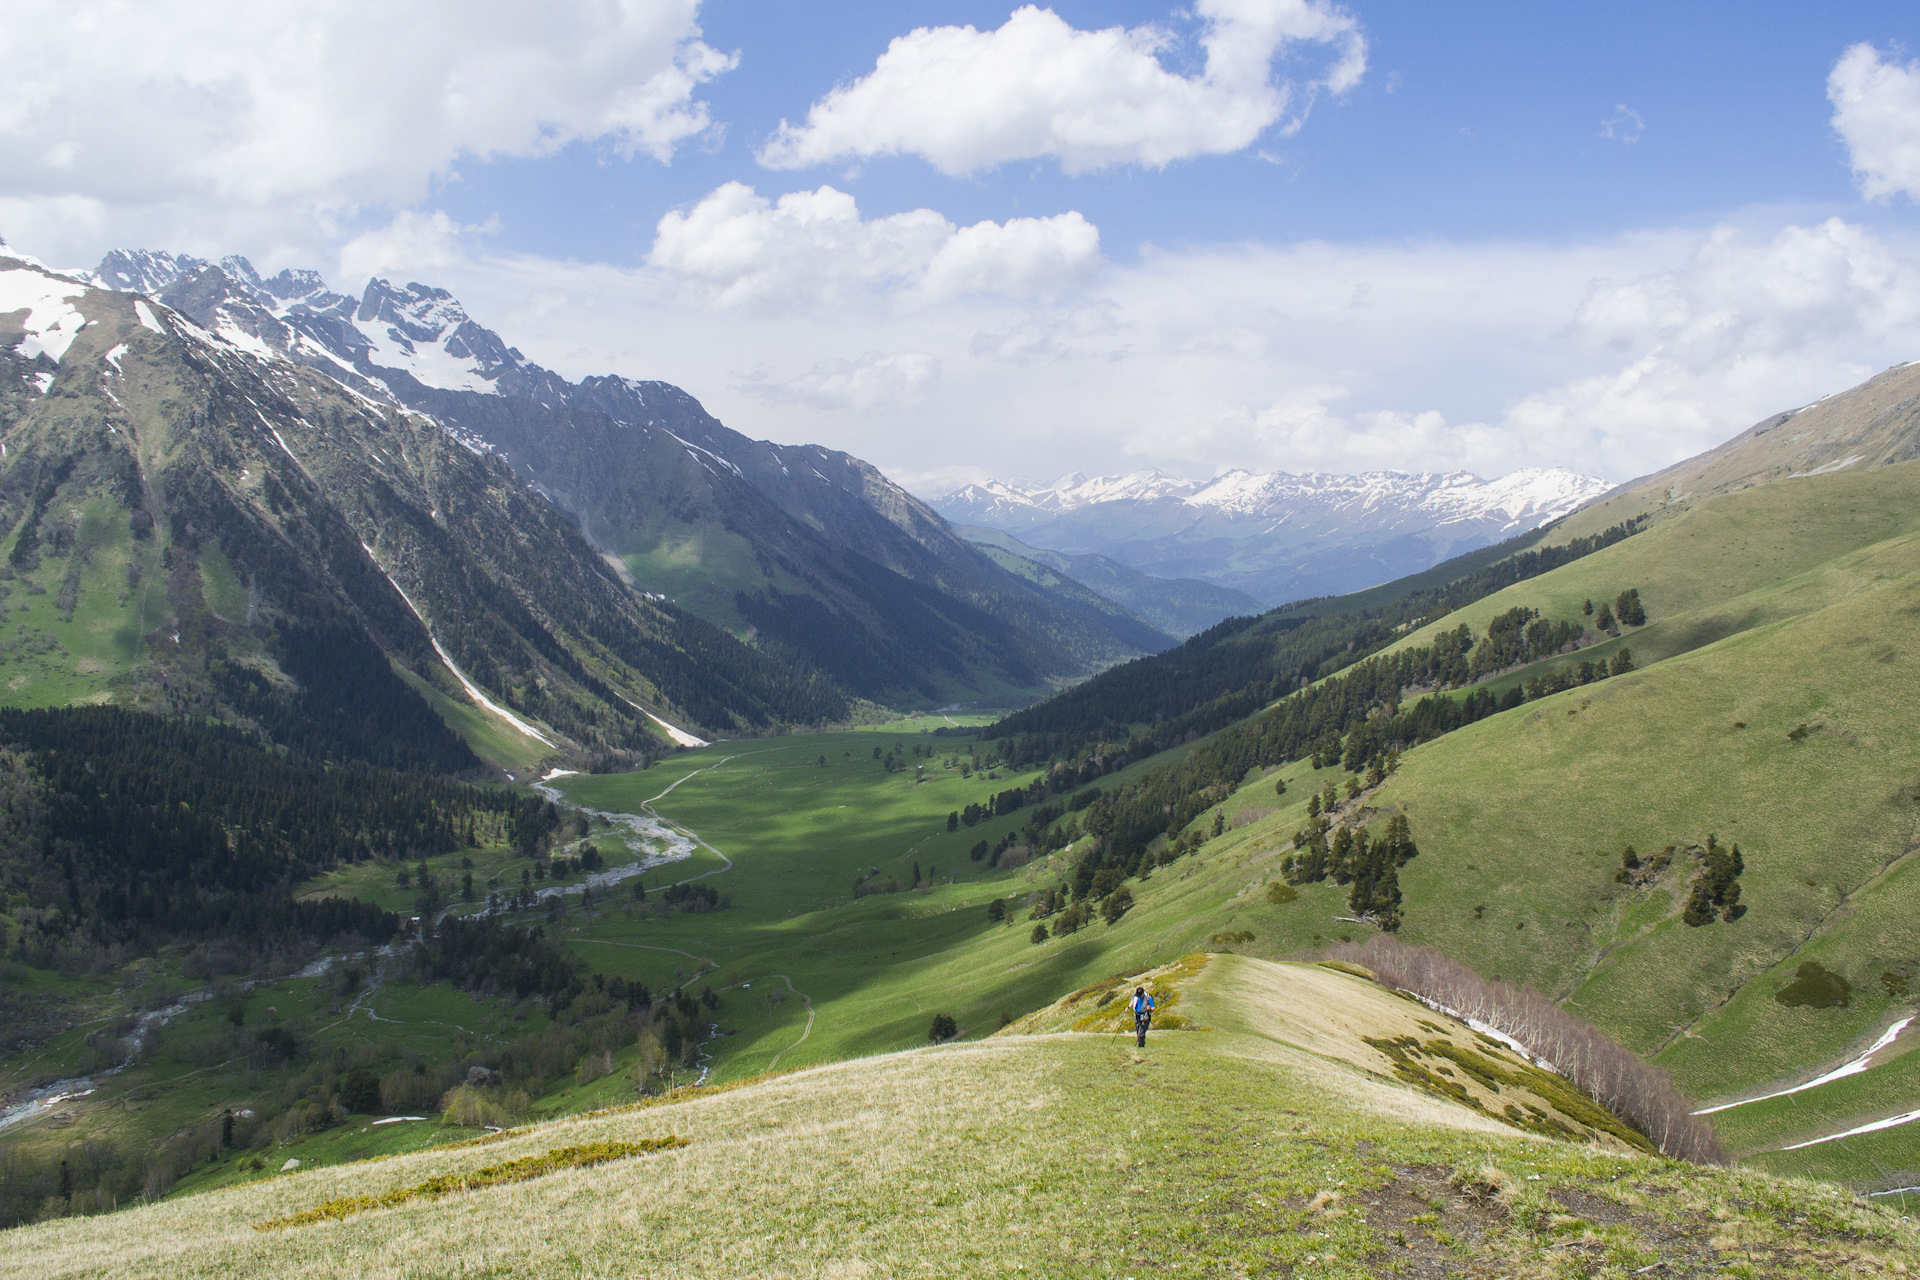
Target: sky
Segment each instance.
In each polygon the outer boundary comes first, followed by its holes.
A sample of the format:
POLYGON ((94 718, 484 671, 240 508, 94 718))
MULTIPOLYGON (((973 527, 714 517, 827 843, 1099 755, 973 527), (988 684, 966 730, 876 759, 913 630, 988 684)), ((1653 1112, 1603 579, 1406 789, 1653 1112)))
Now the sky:
POLYGON ((345 292, 376 276, 441 285, 528 356, 571 377, 606 372, 675 382, 747 435, 847 449, 929 496, 975 480, 1160 469, 1201 479, 1226 470, 1509 470, 1558 466, 1621 481, 1708 448, 1758 420, 1920 355, 1920 8, 1909 4, 1460 3, 1198 0, 1190 4, 772 3, 767 0, 549 0, 543 5, 335 0, 295 8, 218 0, 0 0, 0 232, 13 247, 61 265, 88 267, 115 246, 250 257, 262 270, 314 266, 345 292))

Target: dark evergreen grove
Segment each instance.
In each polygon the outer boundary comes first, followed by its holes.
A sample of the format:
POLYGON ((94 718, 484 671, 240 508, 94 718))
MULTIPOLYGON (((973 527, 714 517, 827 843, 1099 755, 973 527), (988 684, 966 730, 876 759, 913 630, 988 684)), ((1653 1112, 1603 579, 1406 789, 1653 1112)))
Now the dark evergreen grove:
POLYGON ((1700 855, 1702 870, 1692 883, 1688 904, 1682 915, 1683 921, 1690 926, 1699 927, 1712 923, 1716 916, 1728 923, 1738 919, 1747 909, 1740 903, 1741 889, 1737 879, 1744 869, 1744 862, 1737 845, 1723 847, 1711 833, 1700 855))
POLYGON ((116 955, 149 953, 170 941, 218 942, 235 964, 295 944, 339 941, 384 942, 400 927, 396 917, 369 904, 344 899, 294 900, 292 885, 337 865, 369 858, 413 859, 462 847, 476 815, 487 815, 515 836, 546 831, 558 818, 544 799, 427 776, 352 765, 331 767, 262 746, 237 729, 101 707, 0 712, 0 890, 25 897, 12 953, 34 965, 86 966, 116 955))

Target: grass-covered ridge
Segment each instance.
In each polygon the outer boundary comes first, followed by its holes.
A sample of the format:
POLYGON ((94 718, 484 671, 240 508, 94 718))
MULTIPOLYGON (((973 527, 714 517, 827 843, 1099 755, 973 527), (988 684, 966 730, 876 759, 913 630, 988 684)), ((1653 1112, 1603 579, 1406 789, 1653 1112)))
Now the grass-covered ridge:
POLYGON ((632 1275, 959 1275, 1256 1274, 1372 1275, 1405 1267, 1432 1274, 1620 1275, 1665 1263, 1684 1272, 1733 1267, 1771 1276, 1847 1264, 1877 1268, 1914 1255, 1920 1236, 1911 1222, 1828 1189, 1685 1165, 1524 1133, 1344 1059, 1380 1003, 1434 1016, 1344 975, 1219 956, 1189 986, 1189 1005, 1207 1029, 1159 1034, 1140 1052, 1128 1037, 1093 1034, 1016 1035, 822 1066, 683 1101, 577 1117, 505 1135, 501 1140, 274 1178, 239 1191, 186 1197, 104 1218, 48 1223, 14 1232, 0 1274, 204 1276, 311 1270, 632 1275), (656 1138, 669 1130, 688 1146, 265 1233, 254 1227, 348 1196, 376 1196, 565 1149, 656 1138))

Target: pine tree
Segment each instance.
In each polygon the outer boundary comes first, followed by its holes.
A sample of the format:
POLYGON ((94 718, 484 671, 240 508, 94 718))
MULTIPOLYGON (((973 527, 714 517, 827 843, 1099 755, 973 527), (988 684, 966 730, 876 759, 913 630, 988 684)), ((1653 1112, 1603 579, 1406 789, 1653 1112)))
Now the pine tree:
POLYGON ((1342 826, 1335 832, 1327 857, 1327 872, 1337 884, 1348 884, 1353 878, 1352 866, 1355 850, 1355 834, 1352 828, 1342 826))
POLYGON ((1605 602, 1600 605, 1594 625, 1596 629, 1604 632, 1609 631, 1614 627, 1614 615, 1611 606, 1605 602))

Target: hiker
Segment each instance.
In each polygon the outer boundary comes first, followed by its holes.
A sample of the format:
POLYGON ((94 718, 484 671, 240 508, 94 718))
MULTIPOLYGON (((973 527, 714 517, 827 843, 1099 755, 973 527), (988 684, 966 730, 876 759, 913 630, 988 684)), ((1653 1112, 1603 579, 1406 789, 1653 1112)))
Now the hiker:
POLYGON ((1130 1005, 1134 1015, 1138 1046, 1144 1047, 1154 1008, 1154 1000, 1144 987, 1137 987, 1130 1005))

